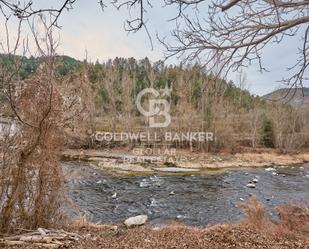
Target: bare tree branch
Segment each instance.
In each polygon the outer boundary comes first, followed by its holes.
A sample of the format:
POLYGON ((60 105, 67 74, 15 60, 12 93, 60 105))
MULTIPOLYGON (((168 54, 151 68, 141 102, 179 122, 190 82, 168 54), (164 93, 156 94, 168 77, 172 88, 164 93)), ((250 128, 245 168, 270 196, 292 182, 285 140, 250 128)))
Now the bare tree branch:
MULTIPOLYGON (((218 67, 218 62, 222 67, 218 72, 226 74, 229 70, 238 70, 251 64, 256 61, 261 72, 267 71, 263 56, 264 48, 272 44, 279 44, 288 37, 300 37, 309 24, 309 1, 305 0, 218 0, 211 1, 206 0, 161 0, 163 7, 170 6, 175 7, 177 14, 169 20, 175 22, 175 26, 168 39, 160 38, 159 40, 164 46, 166 50, 166 59, 174 56, 187 62, 197 61, 210 70, 218 67)), ((112 0, 111 4, 119 10, 125 8, 128 12, 128 17, 125 22, 125 31, 135 33, 143 29, 149 38, 152 47, 152 37, 147 25, 147 15, 155 2, 154 0, 112 0)), ((76 0, 64 0, 59 8, 34 9, 32 0, 22 2, 16 1, 0 0, 0 10, 7 19, 11 14, 23 20, 39 14, 49 13, 54 17, 51 25, 59 27, 57 21, 63 11, 72 9, 76 0)), ((299 49, 300 58, 287 70, 291 72, 291 77, 283 79, 284 82, 295 87, 303 85, 308 68, 307 57, 307 46, 300 44, 299 49), (299 68, 298 72, 294 71, 299 68)), ((104 0, 98 0, 99 5, 103 9, 107 6, 104 0)))
POLYGON ((34 9, 33 6, 33 2, 32 0, 26 1, 18 1, 0 0, 0 8, 3 15, 7 18, 8 18, 12 15, 17 17, 19 19, 23 20, 28 19, 33 16, 35 16, 41 14, 48 14, 52 16, 53 17, 53 21, 51 22, 51 26, 57 26, 59 27, 57 22, 60 16, 63 12, 65 10, 69 10, 73 8, 73 4, 77 1, 75 0, 63 0, 63 1, 62 5, 58 8, 50 8, 34 9))

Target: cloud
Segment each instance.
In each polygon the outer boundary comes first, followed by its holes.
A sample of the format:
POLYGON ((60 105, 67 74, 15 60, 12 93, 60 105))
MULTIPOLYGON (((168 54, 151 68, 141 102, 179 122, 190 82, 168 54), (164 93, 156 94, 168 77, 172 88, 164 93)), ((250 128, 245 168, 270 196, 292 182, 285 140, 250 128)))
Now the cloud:
POLYGON ((157 51, 151 51, 148 44, 143 43, 143 41, 139 39, 135 39, 134 35, 127 36, 123 30, 113 30, 113 26, 108 28, 104 28, 86 31, 84 30, 77 33, 67 32, 64 29, 61 33, 61 37, 60 46, 58 50, 58 53, 72 56, 81 60, 85 58, 87 50, 88 59, 95 61, 96 59, 103 60, 117 57, 134 57, 138 59, 148 56, 153 62, 162 58, 161 52, 157 51))

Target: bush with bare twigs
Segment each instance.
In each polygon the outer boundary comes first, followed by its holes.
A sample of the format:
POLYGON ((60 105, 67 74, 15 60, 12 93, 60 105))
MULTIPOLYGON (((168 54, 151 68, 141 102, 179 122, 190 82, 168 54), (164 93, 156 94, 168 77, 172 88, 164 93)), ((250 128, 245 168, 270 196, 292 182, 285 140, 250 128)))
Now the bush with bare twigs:
POLYGON ((276 210, 278 215, 278 219, 274 221, 271 220, 262 204, 255 198, 251 198, 250 200, 241 206, 245 212, 245 219, 243 224, 250 227, 250 228, 258 230, 272 236, 288 237, 288 238, 300 236, 305 236, 309 231, 309 210, 308 205, 293 205, 291 204, 277 207, 276 210))
MULTIPOLYGON (((61 151, 65 143, 65 139, 69 129, 74 130, 75 124, 87 118, 89 115, 83 116, 82 113, 89 113, 85 100, 89 93, 83 86, 86 79, 82 74, 75 77, 64 78, 56 74, 57 58, 55 52, 58 43, 53 38, 52 30, 46 23, 42 16, 39 20, 45 31, 38 34, 31 25, 31 29, 41 61, 36 71, 29 77, 23 80, 18 76, 24 60, 22 56, 16 56, 17 48, 21 46, 21 21, 17 30, 17 37, 14 46, 7 45, 8 63, 0 63, 1 82, 0 89, 5 102, 6 112, 9 113, 13 124, 17 127, 14 132, 8 132, 0 141, 0 232, 7 232, 18 228, 31 229, 42 227, 55 226, 64 221, 63 212, 65 196, 63 172, 60 162, 61 151)), ((7 27, 6 37, 10 38, 7 27)), ((24 52, 28 51, 27 47, 24 52)))

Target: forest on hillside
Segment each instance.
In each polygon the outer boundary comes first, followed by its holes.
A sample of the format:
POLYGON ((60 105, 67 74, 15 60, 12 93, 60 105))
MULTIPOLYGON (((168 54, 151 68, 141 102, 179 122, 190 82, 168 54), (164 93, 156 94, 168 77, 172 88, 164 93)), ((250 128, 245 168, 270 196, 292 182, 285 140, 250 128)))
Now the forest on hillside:
MULTIPOLYGON (((226 149, 234 151, 240 146, 278 148, 284 150, 291 150, 300 149, 308 146, 308 126, 306 114, 301 112, 287 104, 274 101, 268 101, 260 97, 251 95, 244 87, 246 79, 244 75, 239 75, 239 82, 227 81, 206 73, 197 65, 166 65, 161 61, 151 63, 148 58, 137 60, 133 58, 117 58, 101 63, 82 62, 67 56, 57 56, 56 61, 56 72, 59 86, 64 99, 71 99, 78 96, 79 108, 85 112, 77 127, 69 127, 68 132, 71 141, 68 146, 87 147, 99 146, 89 139, 95 131, 114 132, 139 132, 147 130, 147 120, 137 111, 135 103, 137 94, 142 90, 149 87, 162 90, 166 86, 172 89, 170 98, 172 122, 167 128, 161 128, 157 131, 193 132, 197 131, 214 132, 216 140, 212 142, 206 143, 177 142, 171 146, 179 148, 188 148, 206 151, 215 151, 226 149)), ((44 62, 44 58, 35 58, 17 57, 21 64, 17 79, 26 82, 40 75, 44 62)), ((6 55, 1 55, 1 68, 10 68, 12 58, 6 55)), ((2 107, 1 113, 6 116, 11 114, 2 107)), ((128 144, 122 143, 116 145, 127 146, 128 144)), ((1 100, 5 104, 5 99, 2 95, 1 100)), ((115 144, 106 144, 106 146, 115 146, 115 144)))

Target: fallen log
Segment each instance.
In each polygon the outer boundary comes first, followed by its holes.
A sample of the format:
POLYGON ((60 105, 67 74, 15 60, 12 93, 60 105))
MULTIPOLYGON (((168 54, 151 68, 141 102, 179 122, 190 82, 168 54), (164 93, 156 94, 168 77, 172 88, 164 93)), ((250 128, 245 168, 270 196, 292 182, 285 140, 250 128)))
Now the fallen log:
POLYGON ((14 246, 17 245, 36 245, 41 246, 47 248, 59 248, 60 246, 64 246, 78 240, 83 238, 83 237, 75 233, 67 232, 63 230, 49 230, 41 228, 40 227, 37 231, 29 232, 24 234, 12 236, 5 237, 2 239, 0 239, 0 245, 14 246))

